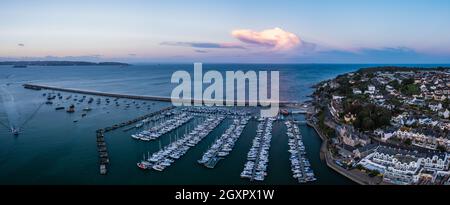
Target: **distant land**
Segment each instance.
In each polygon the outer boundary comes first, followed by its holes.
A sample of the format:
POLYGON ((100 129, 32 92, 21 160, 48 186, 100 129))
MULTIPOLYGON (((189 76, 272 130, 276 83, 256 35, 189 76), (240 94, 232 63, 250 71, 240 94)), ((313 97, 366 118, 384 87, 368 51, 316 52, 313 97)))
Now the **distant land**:
POLYGON ((100 62, 96 63, 96 62, 75 61, 2 61, 4 62, 0 62, 0 65, 24 66, 129 66, 130 64, 118 62, 100 62))
POLYGON ((432 70, 443 71, 450 70, 450 67, 445 67, 441 66, 437 67, 415 67, 395 66, 379 66, 377 67, 372 67, 362 68, 357 71, 358 72, 372 73, 375 72, 392 72, 396 71, 401 72, 415 71, 424 70, 432 70))

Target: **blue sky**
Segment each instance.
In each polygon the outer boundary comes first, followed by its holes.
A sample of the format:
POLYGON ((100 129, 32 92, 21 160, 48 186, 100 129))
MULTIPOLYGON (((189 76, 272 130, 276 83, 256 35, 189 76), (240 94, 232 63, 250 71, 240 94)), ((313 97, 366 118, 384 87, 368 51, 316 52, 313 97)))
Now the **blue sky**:
POLYGON ((450 63, 450 1, 432 0, 362 1, 356 0, 274 1, 163 1, 42 1, 0 0, 0 60, 35 59, 68 60, 90 60, 94 61, 113 60, 132 62, 188 62, 199 61, 203 62, 294 63, 450 63))

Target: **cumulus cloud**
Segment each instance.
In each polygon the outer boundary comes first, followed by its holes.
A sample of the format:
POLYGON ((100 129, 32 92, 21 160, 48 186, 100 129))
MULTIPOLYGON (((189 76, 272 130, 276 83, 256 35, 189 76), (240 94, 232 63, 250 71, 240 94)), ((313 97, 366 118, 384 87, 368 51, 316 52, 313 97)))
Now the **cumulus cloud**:
POLYGON ((299 50, 302 52, 313 50, 315 46, 315 44, 303 41, 295 34, 277 27, 272 29, 268 29, 261 31, 255 31, 248 29, 243 29, 233 30, 230 34, 236 39, 240 41, 236 42, 223 43, 219 42, 199 42, 177 41, 169 41, 160 43, 160 45, 189 47, 194 48, 196 53, 205 53, 210 51, 204 49, 240 49, 261 52, 261 48, 266 52, 280 52, 284 51, 295 52, 299 50))
POLYGON ((301 39, 296 35, 294 33, 288 32, 280 28, 272 28, 274 29, 269 29, 261 31, 255 31, 247 29, 241 29, 232 31, 232 36, 236 38, 242 42, 249 44, 257 45, 266 47, 270 47, 276 50, 289 50, 296 47, 302 43, 301 39))
POLYGON ((197 48, 205 48, 203 49, 212 48, 217 48, 236 49, 245 49, 243 46, 231 43, 217 43, 199 42, 162 42, 161 45, 175 46, 179 46, 197 48))

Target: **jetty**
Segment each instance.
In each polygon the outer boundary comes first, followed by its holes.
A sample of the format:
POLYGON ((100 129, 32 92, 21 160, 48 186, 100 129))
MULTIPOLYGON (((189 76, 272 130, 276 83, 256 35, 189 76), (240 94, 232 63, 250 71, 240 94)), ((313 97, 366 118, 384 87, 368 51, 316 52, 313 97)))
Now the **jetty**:
POLYGON ((239 117, 233 120, 233 122, 228 128, 221 136, 217 138, 210 148, 204 153, 201 159, 197 161, 199 163, 211 169, 215 167, 220 160, 223 159, 230 154, 234 147, 236 142, 250 119, 247 115, 243 117, 239 117))
POLYGON ((97 148, 99 156, 100 174, 105 175, 107 174, 108 165, 110 164, 110 160, 108 152, 107 145, 105 139, 105 133, 136 123, 144 119, 157 115, 161 113, 172 109, 176 107, 170 106, 146 115, 138 117, 134 119, 124 122, 103 128, 96 131, 96 138, 97 148))
POLYGON ((296 123, 292 120, 287 120, 285 124, 287 128, 286 134, 287 134, 289 138, 288 143, 289 147, 291 166, 291 170, 293 173, 293 177, 298 180, 299 183, 303 183, 315 181, 316 179, 308 158, 307 157, 306 151, 305 147, 303 143, 303 138, 300 132, 300 130, 296 123))
POLYGON ((247 162, 245 163, 243 171, 241 173, 241 178, 248 178, 252 181, 255 180, 259 181, 263 181, 267 173, 267 167, 269 160, 269 154, 270 144, 272 137, 272 125, 276 118, 261 118, 257 128, 257 136, 253 139, 253 143, 251 148, 247 155, 247 162))
POLYGON ((109 155, 108 153, 103 131, 99 130, 98 130, 96 134, 97 142, 97 146, 99 157, 100 170, 100 174, 105 175, 107 172, 107 166, 108 166, 110 161, 109 159, 109 155))
POLYGON ((176 107, 174 106, 170 106, 154 112, 153 112, 149 114, 138 117, 121 123, 112 125, 104 128, 100 129, 101 130, 105 133, 131 125, 141 121, 145 119, 150 118, 154 116, 173 109, 176 107))

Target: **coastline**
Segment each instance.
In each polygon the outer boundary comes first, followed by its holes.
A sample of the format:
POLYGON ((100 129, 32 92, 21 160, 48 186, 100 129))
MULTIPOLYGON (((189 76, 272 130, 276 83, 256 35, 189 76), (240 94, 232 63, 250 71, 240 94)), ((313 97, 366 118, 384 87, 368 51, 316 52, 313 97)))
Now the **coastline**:
POLYGON ((360 185, 375 185, 382 184, 376 182, 367 176, 365 176, 361 173, 362 174, 357 174, 358 170, 352 170, 356 172, 354 172, 347 170, 346 170, 335 163, 334 162, 331 156, 331 153, 327 150, 327 146, 328 140, 318 129, 314 123, 310 121, 309 117, 307 117, 306 121, 308 126, 312 127, 316 132, 318 134, 322 141, 320 152, 320 156, 321 160, 325 160, 326 163, 328 167, 332 169, 338 173, 346 177, 352 181, 360 185))

